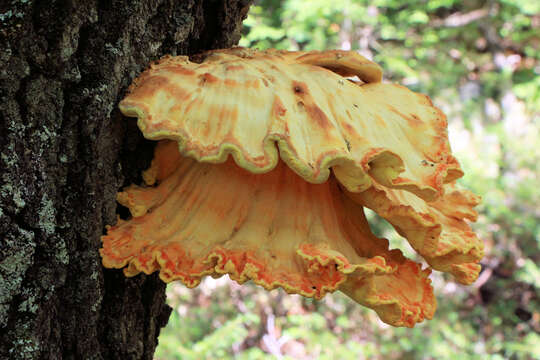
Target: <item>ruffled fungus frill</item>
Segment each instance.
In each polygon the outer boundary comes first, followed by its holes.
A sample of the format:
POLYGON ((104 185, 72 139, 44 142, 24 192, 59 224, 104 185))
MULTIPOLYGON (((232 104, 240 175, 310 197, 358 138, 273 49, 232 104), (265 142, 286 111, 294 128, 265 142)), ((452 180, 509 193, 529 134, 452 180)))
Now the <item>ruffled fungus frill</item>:
POLYGON ((137 78, 119 107, 125 115, 137 117, 139 127, 146 138, 159 140, 151 166, 143 175, 145 186, 131 185, 118 194, 118 201, 129 208, 133 217, 108 228, 100 251, 106 268, 123 268, 127 276, 158 271, 163 281, 179 280, 193 288, 206 276, 228 275, 240 283, 251 280, 267 289, 282 287, 288 292, 318 298, 339 289, 356 301, 375 310, 384 322, 397 326, 411 326, 434 314, 436 303, 428 276, 431 270, 405 258, 399 250, 389 250, 387 241, 371 234, 362 206, 369 207, 388 220, 433 269, 452 273, 458 281, 467 284, 476 280, 483 246, 464 219, 475 221, 478 197, 455 186, 455 180, 464 175, 449 148, 445 116, 425 97, 398 85, 380 83, 382 73, 378 65, 351 51, 308 52, 260 51, 236 48, 209 52, 193 57, 165 57, 137 78), (353 75, 362 81, 349 80, 353 75))

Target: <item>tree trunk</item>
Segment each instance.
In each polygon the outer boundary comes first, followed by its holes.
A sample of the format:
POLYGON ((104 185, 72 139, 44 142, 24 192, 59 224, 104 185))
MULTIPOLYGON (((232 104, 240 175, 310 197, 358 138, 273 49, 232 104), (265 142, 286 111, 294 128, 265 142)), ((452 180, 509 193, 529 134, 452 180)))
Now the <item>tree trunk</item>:
POLYGON ((116 107, 132 80, 154 60, 165 54, 193 54, 206 49, 232 46, 238 41, 240 25, 247 12, 250 0, 140 0, 128 1, 66 0, 16 1, 0 0, 0 345, 0 359, 152 359, 160 328, 166 324, 171 309, 165 303, 165 285, 156 275, 125 278, 120 270, 104 270, 98 251, 105 225, 115 223, 117 215, 116 191, 124 185, 140 181, 140 171, 148 166, 152 156, 152 143, 143 139, 133 119, 123 118, 116 107))

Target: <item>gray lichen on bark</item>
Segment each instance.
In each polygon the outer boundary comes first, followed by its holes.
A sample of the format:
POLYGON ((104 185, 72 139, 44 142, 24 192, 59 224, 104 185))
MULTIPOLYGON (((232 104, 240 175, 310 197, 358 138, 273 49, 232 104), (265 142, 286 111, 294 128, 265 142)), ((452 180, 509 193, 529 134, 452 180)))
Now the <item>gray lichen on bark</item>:
POLYGON ((249 1, 148 0, 126 1, 68 0, 40 1, 0 1, 0 332, 0 358, 19 359, 115 359, 151 359, 156 346, 159 329, 166 324, 170 310, 165 304, 164 285, 155 275, 126 279, 120 271, 102 269, 98 251, 104 226, 115 222, 117 214, 115 194, 122 185, 140 180, 140 171, 149 165, 153 145, 142 138, 133 121, 122 117, 116 107, 129 84, 150 62, 165 54, 193 54, 206 49, 232 46, 238 41, 240 25, 248 10, 249 1))

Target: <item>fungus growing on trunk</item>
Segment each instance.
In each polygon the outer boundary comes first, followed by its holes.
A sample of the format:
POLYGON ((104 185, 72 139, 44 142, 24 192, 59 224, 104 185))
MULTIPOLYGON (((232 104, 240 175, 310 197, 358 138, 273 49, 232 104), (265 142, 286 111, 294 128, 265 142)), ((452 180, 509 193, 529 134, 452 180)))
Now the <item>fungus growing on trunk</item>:
POLYGON ((104 267, 123 268, 127 276, 158 271, 164 281, 180 280, 189 287, 197 286, 203 277, 227 275, 241 283, 251 280, 269 290, 280 286, 288 292, 319 299, 329 292, 341 290, 357 302, 374 309, 385 322, 395 326, 410 326, 434 315, 436 304, 428 276, 431 270, 404 257, 399 249, 389 250, 388 241, 372 235, 362 207, 371 208, 389 221, 433 269, 452 273, 459 282, 469 284, 477 278, 483 246, 464 219, 475 221, 477 197, 455 186, 455 180, 464 175, 449 148, 445 115, 426 97, 398 85, 381 83, 381 67, 354 52, 339 51, 311 52, 260 51, 238 48, 207 52, 195 57, 165 57, 145 71, 131 86, 129 95, 119 104, 124 115, 138 118, 138 125, 146 138, 159 141, 151 166, 143 175, 145 186, 131 185, 118 194, 118 201, 129 208, 133 217, 108 228, 101 251, 104 267))

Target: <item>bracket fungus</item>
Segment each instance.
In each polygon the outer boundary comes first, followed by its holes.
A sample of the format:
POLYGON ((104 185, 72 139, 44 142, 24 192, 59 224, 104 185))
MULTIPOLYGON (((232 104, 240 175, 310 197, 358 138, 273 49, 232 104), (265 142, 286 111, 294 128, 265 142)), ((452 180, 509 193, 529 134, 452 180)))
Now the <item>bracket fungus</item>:
POLYGON ((381 83, 382 69, 353 51, 295 52, 235 48, 211 51, 194 57, 164 57, 137 78, 119 107, 126 116, 138 117, 138 126, 146 138, 159 141, 150 168, 143 173, 144 186, 131 185, 118 194, 117 200, 131 211, 132 217, 108 228, 100 250, 105 268, 123 268, 127 276, 158 271, 164 282, 179 280, 189 287, 196 287, 204 276, 228 275, 239 284, 249 280, 270 290, 281 286, 285 291, 319 299, 329 292, 340 290, 359 303, 375 310, 383 321, 394 326, 410 326, 434 315, 436 303, 429 277, 432 268, 452 274, 459 283, 469 284, 477 278, 484 247, 466 221, 475 221, 478 197, 457 187, 455 181, 464 174, 450 151, 445 115, 426 97, 397 84, 381 83), (388 241, 372 234, 362 208, 370 208, 389 221, 425 260, 427 267, 404 257, 399 249, 390 250, 388 241))

